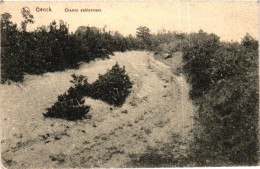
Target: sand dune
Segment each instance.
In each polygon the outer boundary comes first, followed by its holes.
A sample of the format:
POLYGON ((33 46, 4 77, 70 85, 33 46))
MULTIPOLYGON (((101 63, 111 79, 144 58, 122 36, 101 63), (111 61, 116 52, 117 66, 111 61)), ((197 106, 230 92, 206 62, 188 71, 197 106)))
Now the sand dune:
MULTIPOLYGON (((8 168, 17 168, 26 167, 30 168, 65 167, 131 167, 133 158, 146 152, 148 148, 154 147, 158 147, 169 144, 177 144, 172 151, 178 153, 184 153, 191 138, 189 132, 192 127, 192 115, 194 111, 194 107, 188 97, 189 87, 185 79, 182 75, 175 75, 171 66, 154 59, 153 54, 147 52, 131 51, 132 52, 117 53, 109 59, 105 60, 96 60, 87 64, 83 63, 78 70, 68 70, 61 72, 47 73, 41 76, 26 75, 24 84, 1 85, 1 127, 2 137, 1 141, 2 161, 4 166, 8 168), (70 86, 71 74, 75 73, 87 76, 89 82, 93 82, 98 78, 98 74, 102 74, 112 67, 117 61, 121 67, 125 66, 126 70, 134 84, 132 91, 125 104, 119 108, 113 107, 101 101, 86 98, 85 104, 90 105, 92 110, 88 113, 92 115, 92 119, 85 119, 81 121, 74 122, 58 119, 45 119, 42 114, 49 107, 57 100, 57 96, 65 92, 70 86)), ((174 68, 181 66, 180 59, 175 59, 174 68)))

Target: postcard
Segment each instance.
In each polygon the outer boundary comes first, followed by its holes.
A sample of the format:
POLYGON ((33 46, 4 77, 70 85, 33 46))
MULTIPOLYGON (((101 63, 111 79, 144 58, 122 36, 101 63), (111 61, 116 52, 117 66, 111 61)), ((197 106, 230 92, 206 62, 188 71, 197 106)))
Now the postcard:
POLYGON ((257 1, 145 1, 134 2, 118 1, 95 2, 0 2, 1 20, 1 87, 0 91, 1 115, 1 164, 3 168, 153 168, 237 166, 259 166, 259 41, 259 7, 257 1))

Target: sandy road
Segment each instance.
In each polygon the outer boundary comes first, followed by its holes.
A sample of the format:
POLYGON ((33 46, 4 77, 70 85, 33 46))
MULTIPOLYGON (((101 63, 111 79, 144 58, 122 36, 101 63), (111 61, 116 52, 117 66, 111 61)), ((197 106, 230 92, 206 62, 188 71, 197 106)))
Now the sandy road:
MULTIPOLYGON (((183 77, 174 75, 170 67, 161 62, 154 59, 152 54, 145 52, 133 52, 117 53, 108 60, 97 60, 81 66, 79 70, 67 70, 63 72, 48 73, 41 76, 27 76, 24 85, 13 84, 9 86, 5 85, 1 85, 1 120, 2 136, 1 143, 2 147, 1 151, 4 166, 13 168, 30 167, 39 167, 43 168, 50 167, 131 167, 131 157, 145 152, 150 147, 155 147, 162 146, 168 143, 176 142, 188 143, 190 138, 189 133, 192 126, 192 116, 194 108, 188 96, 189 87, 183 77), (74 73, 87 76, 90 83, 97 79, 99 73, 102 74, 112 67, 117 61, 120 66, 125 66, 126 70, 134 84, 132 91, 125 104, 119 108, 112 107, 100 101, 86 98, 86 104, 91 106, 91 111, 92 119, 87 119, 76 122, 70 122, 59 119, 44 119, 42 113, 56 101, 58 95, 64 93, 70 86, 70 75, 74 73)), ((180 154, 185 147, 176 146, 174 151, 180 154)))

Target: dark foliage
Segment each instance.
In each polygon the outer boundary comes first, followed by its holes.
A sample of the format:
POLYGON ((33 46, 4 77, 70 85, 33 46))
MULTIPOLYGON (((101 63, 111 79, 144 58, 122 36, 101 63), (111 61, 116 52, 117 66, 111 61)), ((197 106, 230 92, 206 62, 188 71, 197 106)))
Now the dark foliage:
POLYGON ((213 34, 208 34, 201 31, 198 33, 190 34, 188 38, 183 43, 182 47, 184 64, 183 68, 186 72, 188 75, 188 82, 192 84, 192 89, 190 93, 191 98, 195 98, 202 95, 208 91, 210 87, 212 81, 211 76, 212 72, 210 71, 211 69, 212 59, 214 58, 210 57, 216 52, 216 50, 220 48, 220 44, 219 37, 213 34))
POLYGON ((54 21, 48 26, 44 26, 37 28, 37 30, 30 32, 26 31, 26 27, 28 23, 33 23, 33 16, 28 17, 24 17, 21 30, 18 29, 16 24, 14 24, 10 21, 11 15, 7 13, 2 15, 1 22, 1 35, 2 39, 1 46, 1 84, 8 80, 18 82, 23 81, 23 77, 25 73, 30 74, 42 74, 46 72, 61 71, 70 68, 77 68, 79 62, 88 62, 97 58, 105 59, 112 55, 114 51, 124 51, 137 48, 135 44, 136 39, 131 36, 125 38, 118 32, 113 33, 93 27, 81 27, 74 33, 69 33, 67 25, 62 21, 58 24, 54 21))
POLYGON ((259 89, 258 66, 258 42, 248 35, 242 41, 242 43, 226 43, 220 42, 218 37, 213 34, 208 34, 201 31, 198 33, 190 34, 187 39, 182 42, 182 48, 184 64, 184 70, 192 87, 190 94, 192 98, 199 107, 196 117, 197 125, 194 132, 195 136, 195 143, 193 147, 194 156, 193 156, 198 166, 239 165, 256 165, 258 160, 258 127, 259 89))
POLYGON ((20 50, 21 52, 21 47, 19 44, 20 38, 20 34, 17 29, 17 25, 12 23, 10 20, 11 19, 11 15, 7 13, 6 13, 2 15, 1 22, 1 83, 6 82, 4 81, 11 80, 16 82, 18 81, 22 81, 24 76, 23 67, 20 65, 23 64, 21 57, 19 54, 20 50))
POLYGON ((90 107, 84 105, 85 102, 83 98, 86 96, 104 101, 112 105, 117 106, 121 106, 125 102, 126 98, 130 93, 130 88, 131 90, 133 84, 130 80, 129 76, 125 72, 125 68, 120 68, 117 62, 107 73, 103 75, 99 75, 99 79, 92 84, 88 84, 86 77, 81 75, 80 76, 72 75, 73 79, 71 82, 73 85, 67 92, 63 94, 58 96, 58 100, 51 108, 47 108, 47 113, 43 114, 45 117, 54 118, 60 118, 68 120, 75 120, 82 119, 89 111, 90 107))
POLYGON ((74 74, 72 75, 73 79, 73 80, 70 82, 74 84, 74 86, 69 88, 67 92, 63 94, 58 96, 58 100, 51 108, 47 108, 47 113, 43 114, 45 116, 43 117, 54 118, 59 118, 69 120, 77 120, 81 119, 89 112, 90 106, 88 106, 84 105, 85 101, 83 98, 84 96, 83 94, 86 88, 88 88, 88 84, 87 81, 84 76, 77 76, 74 74))
POLYGON ((95 99, 99 99, 108 103, 115 106, 121 106, 125 101, 126 97, 130 94, 130 90, 132 87, 133 82, 131 82, 129 77, 126 73, 124 67, 122 68, 119 67, 118 63, 112 67, 112 69, 107 72, 107 73, 103 75, 99 75, 99 79, 92 84, 91 85, 90 90, 91 88, 91 92, 88 92, 88 96, 89 96, 95 99))

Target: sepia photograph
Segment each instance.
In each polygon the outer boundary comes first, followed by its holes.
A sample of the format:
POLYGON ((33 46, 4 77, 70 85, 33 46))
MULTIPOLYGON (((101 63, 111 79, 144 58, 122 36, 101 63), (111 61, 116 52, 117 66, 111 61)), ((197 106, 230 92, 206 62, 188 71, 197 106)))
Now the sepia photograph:
POLYGON ((56 2, 25 2, 0 2, 1 25, 0 80, 1 168, 155 168, 260 166, 259 128, 259 1, 141 1, 137 2, 123 1, 56 2))

